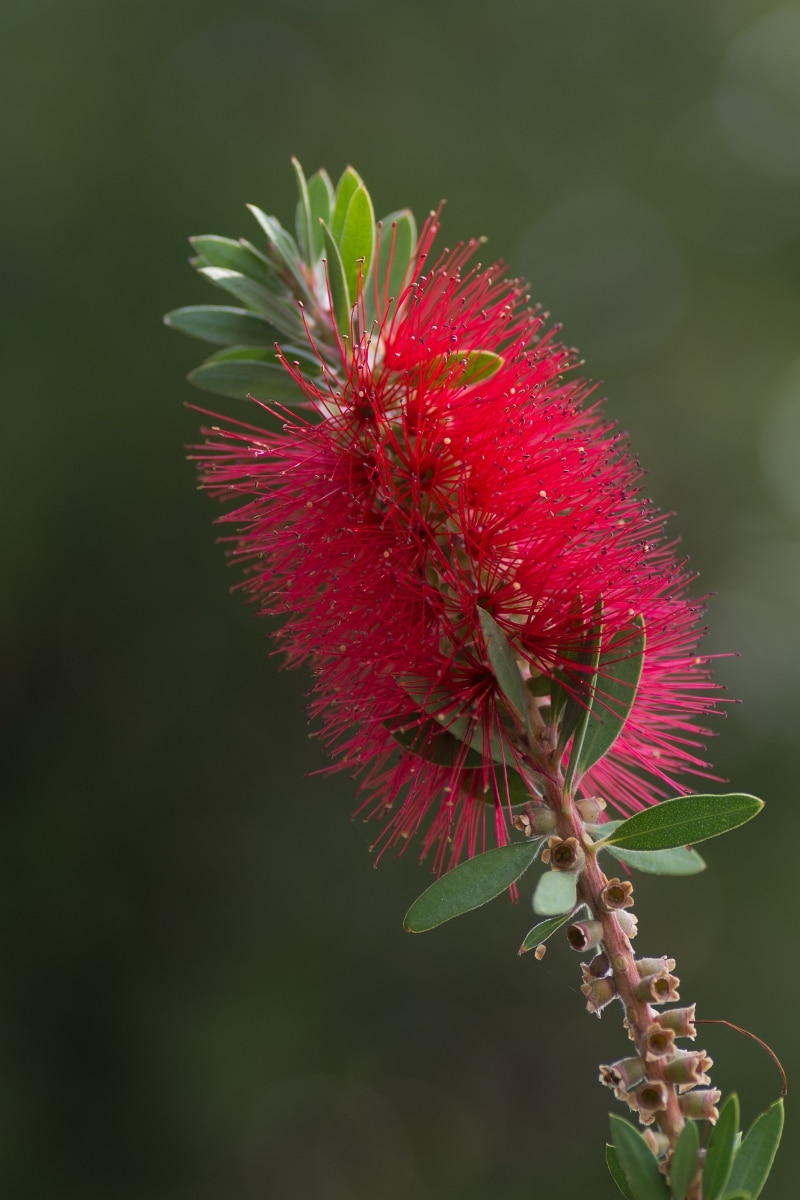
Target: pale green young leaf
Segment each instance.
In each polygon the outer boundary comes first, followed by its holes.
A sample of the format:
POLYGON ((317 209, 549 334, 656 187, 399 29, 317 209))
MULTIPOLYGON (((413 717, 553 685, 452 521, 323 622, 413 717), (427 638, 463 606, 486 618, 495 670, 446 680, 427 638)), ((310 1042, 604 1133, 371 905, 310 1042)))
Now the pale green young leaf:
POLYGON ((417 227, 412 211, 405 209, 390 214, 378 223, 380 231, 374 269, 374 284, 366 289, 365 296, 369 317, 377 315, 380 321, 385 316, 391 301, 397 301, 410 281, 411 267, 418 238, 417 227), (377 309, 375 300, 377 294, 377 309))
POLYGON ((348 206, 341 234, 338 242, 348 287, 351 304, 355 304, 368 278, 373 256, 375 239, 375 220, 371 197, 362 183, 353 193, 348 206))
POLYGON ((310 209, 313 257, 310 261, 315 264, 322 258, 324 243, 321 221, 329 226, 334 202, 334 190, 326 171, 321 169, 308 179, 308 190, 310 209))
POLYGON ((534 912, 542 916, 556 916, 572 912, 577 904, 577 874, 573 871, 560 871, 550 870, 541 876, 535 890, 532 902, 534 912))
POLYGON ((298 291, 307 301, 312 299, 307 268, 304 263, 295 240, 281 225, 275 218, 265 213, 255 205, 246 206, 258 222, 267 238, 274 256, 280 265, 285 278, 285 282, 291 286, 293 291, 298 291))
POLYGON ((532 864, 540 844, 540 839, 523 842, 517 842, 485 852, 457 866, 438 879, 412 904, 404 920, 404 928, 411 933, 425 932, 464 913, 486 904, 514 884, 532 864))
POLYGON ((338 245, 344 228, 347 211, 353 195, 359 186, 363 186, 363 181, 357 172, 349 165, 342 174, 337 184, 329 225, 329 229, 338 245))
POLYGON ((706 863, 696 851, 688 847, 679 847, 655 851, 634 851, 621 849, 610 845, 607 850, 615 859, 628 866, 643 873, 662 875, 685 876, 699 873, 706 868, 706 863))

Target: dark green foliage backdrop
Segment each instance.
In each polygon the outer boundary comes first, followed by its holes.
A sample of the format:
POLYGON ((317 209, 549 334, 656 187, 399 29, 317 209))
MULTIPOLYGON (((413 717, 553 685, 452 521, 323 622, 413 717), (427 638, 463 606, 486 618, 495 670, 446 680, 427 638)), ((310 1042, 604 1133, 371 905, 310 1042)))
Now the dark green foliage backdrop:
MULTIPOLYGON (((3 967, 0 1173, 3 1195, 57 1200, 514 1200, 614 1195, 601 1160, 609 1097, 596 1084, 596 1063, 627 1052, 616 1015, 600 1023, 583 1014, 574 955, 553 944, 544 963, 514 957, 531 916, 504 901, 422 938, 402 934, 401 914, 429 878, 410 856, 371 868, 368 827, 349 821, 353 790, 347 778, 308 777, 323 761, 303 715, 304 678, 279 674, 261 625, 234 595, 183 449, 199 424, 183 376, 199 359, 198 347, 159 326, 162 310, 213 299, 185 265, 189 233, 254 234, 245 201, 288 218, 294 201, 289 155, 337 173, 352 160, 384 212, 408 203, 421 215, 445 195, 447 240, 482 232, 565 325, 649 470, 648 489, 671 511, 711 600, 711 648, 744 652, 719 664, 737 706, 712 747, 720 774, 769 801, 759 821, 708 848, 709 872, 697 879, 644 881, 639 890, 643 953, 676 955, 687 999, 766 1035, 796 1075, 796 875, 789 857, 800 819, 795 795, 800 729, 800 476, 796 464, 800 427, 800 8, 750 0, 396 0, 5 0, 0 9, 1 214, 4 274, 3 736, 9 750, 2 806, 3 967)), ((752 1044, 713 1029, 703 1040, 717 1060, 716 1082, 740 1088, 747 1121, 778 1092, 776 1072, 752 1044)), ((799 1163, 792 1135, 766 1194, 784 1196, 799 1163)))

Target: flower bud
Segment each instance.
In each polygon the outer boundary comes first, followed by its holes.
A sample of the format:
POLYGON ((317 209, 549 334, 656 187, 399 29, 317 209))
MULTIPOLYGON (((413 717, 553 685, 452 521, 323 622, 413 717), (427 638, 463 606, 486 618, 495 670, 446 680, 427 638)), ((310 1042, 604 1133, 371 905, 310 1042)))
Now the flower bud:
POLYGON ((657 1158, 664 1157, 670 1148, 670 1142, 668 1137, 659 1131, 655 1131, 647 1129, 642 1136, 657 1158))
POLYGON ((639 981, 634 988, 634 993, 639 1000, 655 1005, 676 1002, 680 997, 677 989, 680 982, 676 976, 663 972, 656 974, 649 975, 639 981))
POLYGON ((589 974, 588 968, 584 966, 582 972, 584 980, 581 986, 581 991, 587 1000, 586 1010, 599 1016, 603 1008, 615 998, 617 994, 616 986, 611 975, 600 978, 595 978, 589 974))
POLYGON ((644 1035, 643 1044, 646 1059, 651 1060, 667 1056, 672 1053, 674 1046, 675 1034, 672 1029, 665 1029, 656 1021, 648 1027, 644 1035))
POLYGON ((619 1060, 612 1064, 600 1066, 600 1082, 608 1087, 627 1091, 645 1078, 647 1069, 645 1061, 640 1057, 636 1056, 619 1060))
POLYGON ((583 866, 585 859, 584 851, 575 837, 563 839, 554 835, 548 839, 548 861, 553 869, 559 871, 574 871, 579 869, 583 866))
POLYGON ((627 938, 632 940, 636 935, 638 931, 638 918, 632 913, 624 910, 616 912, 616 918, 620 928, 627 938))
POLYGON ((544 805, 536 805, 528 804, 523 810, 515 815, 512 821, 513 827, 524 833, 526 837, 540 836, 550 834, 556 826, 557 821, 555 813, 544 805))
POLYGON ((591 976, 598 978, 605 976, 609 973, 611 966, 608 957, 604 952, 599 952, 591 961, 588 966, 588 970, 591 976))
POLYGON ((664 1067, 664 1075, 672 1083, 694 1087, 698 1085, 707 1085, 711 1082, 706 1072, 713 1066, 713 1061, 704 1050, 699 1051, 678 1051, 675 1055, 664 1067))
POLYGON ((675 1035, 679 1037, 687 1037, 693 1040, 696 1036, 696 1028, 694 1022, 696 1005, 692 1005, 684 1008, 667 1010, 656 1017, 656 1021, 662 1028, 674 1031, 675 1035))
POLYGON ((640 978, 650 975, 674 971, 676 964, 674 959, 663 956, 660 958, 648 958, 636 959, 634 964, 638 971, 640 978))
POLYGON ((636 1091, 640 1114, 654 1114, 666 1109, 668 1101, 669 1090, 664 1082, 660 1081, 646 1080, 636 1091))
POLYGON ((717 1105, 721 1097, 720 1089, 713 1089, 695 1089, 679 1097, 678 1102, 683 1115, 692 1119, 707 1120, 715 1124, 719 1116, 717 1105))
POLYGON ((601 922, 593 920, 583 921, 569 925, 566 932, 568 942, 572 949, 578 952, 584 952, 596 946, 602 941, 603 929, 601 922))
POLYGON ((607 806, 606 801, 599 797, 583 797, 575 801, 575 806, 578 812, 585 823, 590 824, 596 823, 598 819, 607 806))
POLYGON ((626 909, 633 907, 633 885, 628 881, 622 881, 616 877, 608 881, 600 893, 599 900, 601 907, 608 912, 626 909))

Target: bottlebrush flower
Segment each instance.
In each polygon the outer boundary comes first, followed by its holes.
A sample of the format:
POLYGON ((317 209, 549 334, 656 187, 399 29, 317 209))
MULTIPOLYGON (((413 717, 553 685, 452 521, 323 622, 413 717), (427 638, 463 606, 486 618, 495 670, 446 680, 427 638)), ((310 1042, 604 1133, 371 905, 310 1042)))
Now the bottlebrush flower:
MULTIPOLYGON (((641 684, 629 719, 613 747, 579 782, 581 795, 602 795, 623 814, 640 808, 679 788, 682 774, 704 774, 701 718, 715 707, 705 659, 697 655, 702 605, 688 596, 689 574, 664 534, 664 519, 640 493, 641 471, 622 436, 605 417, 591 385, 574 375, 577 360, 503 268, 470 265, 479 243, 472 241, 429 261, 439 219, 431 217, 420 239, 403 294, 396 304, 377 296, 378 320, 368 329, 363 294, 354 309, 349 337, 338 336, 330 313, 315 379, 287 354, 282 361, 307 398, 305 412, 262 406, 283 425, 279 432, 240 422, 205 431, 209 441, 197 451, 205 488, 238 505, 219 519, 234 528, 230 553, 245 570, 244 590, 265 612, 286 618, 277 638, 290 666, 309 665, 315 678, 310 708, 336 764, 360 778, 360 813, 383 821, 380 849, 420 834, 423 855, 433 850, 436 869, 485 848, 488 825, 501 845, 506 841, 511 805, 537 798, 537 778, 565 753, 550 692, 554 680, 579 697, 588 669, 581 659, 598 605, 602 603, 601 651, 624 657, 641 615, 648 634, 641 684), (501 689, 489 657, 481 610, 499 625, 521 669, 535 737, 526 736, 524 717, 501 689)), ((312 346, 322 336, 308 321, 312 346)))

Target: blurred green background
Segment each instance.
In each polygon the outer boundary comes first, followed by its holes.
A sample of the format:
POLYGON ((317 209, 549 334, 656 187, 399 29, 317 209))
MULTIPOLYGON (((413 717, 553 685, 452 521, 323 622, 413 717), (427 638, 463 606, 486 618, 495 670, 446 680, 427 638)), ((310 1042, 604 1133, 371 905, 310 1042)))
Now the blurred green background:
MULTIPOLYGON (((221 299, 186 267, 187 234, 258 235, 245 201, 290 220, 295 199, 289 155, 337 174, 352 160, 384 212, 409 203, 420 217, 444 195, 446 241, 483 233, 565 326, 649 472, 648 490, 669 511, 711 599, 709 649, 742 653, 720 662, 719 675, 742 705, 732 708, 712 749, 720 774, 769 801, 757 823, 708 848, 709 872, 689 880, 640 883, 641 952, 676 955, 685 999, 765 1035, 798 1078, 795 840, 800 832, 796 785, 800 738, 800 5, 737 0, 208 0, 5 0, 0 3, 0 219, 5 277, 3 643, 3 949, 0 1090, 0 1181, 3 1196, 56 1200, 568 1200, 615 1196, 601 1160, 610 1097, 596 1083, 596 1064, 628 1053, 616 1012, 599 1023, 584 1014, 575 955, 554 943, 542 965, 514 954, 532 916, 504 901, 420 939, 403 934, 400 917, 430 876, 410 855, 372 869, 369 828, 351 821, 350 780, 308 776, 324 762, 306 724, 303 677, 280 673, 261 622, 235 595, 184 449, 200 420, 182 404, 203 399, 183 381, 203 348, 161 327, 162 311, 221 299)), ((779 1092, 776 1070, 753 1044, 716 1027, 701 1038, 717 1061, 715 1083, 740 1089, 747 1122, 779 1092)), ((788 1139, 765 1197, 786 1196, 800 1165, 797 1132, 788 1139)))

